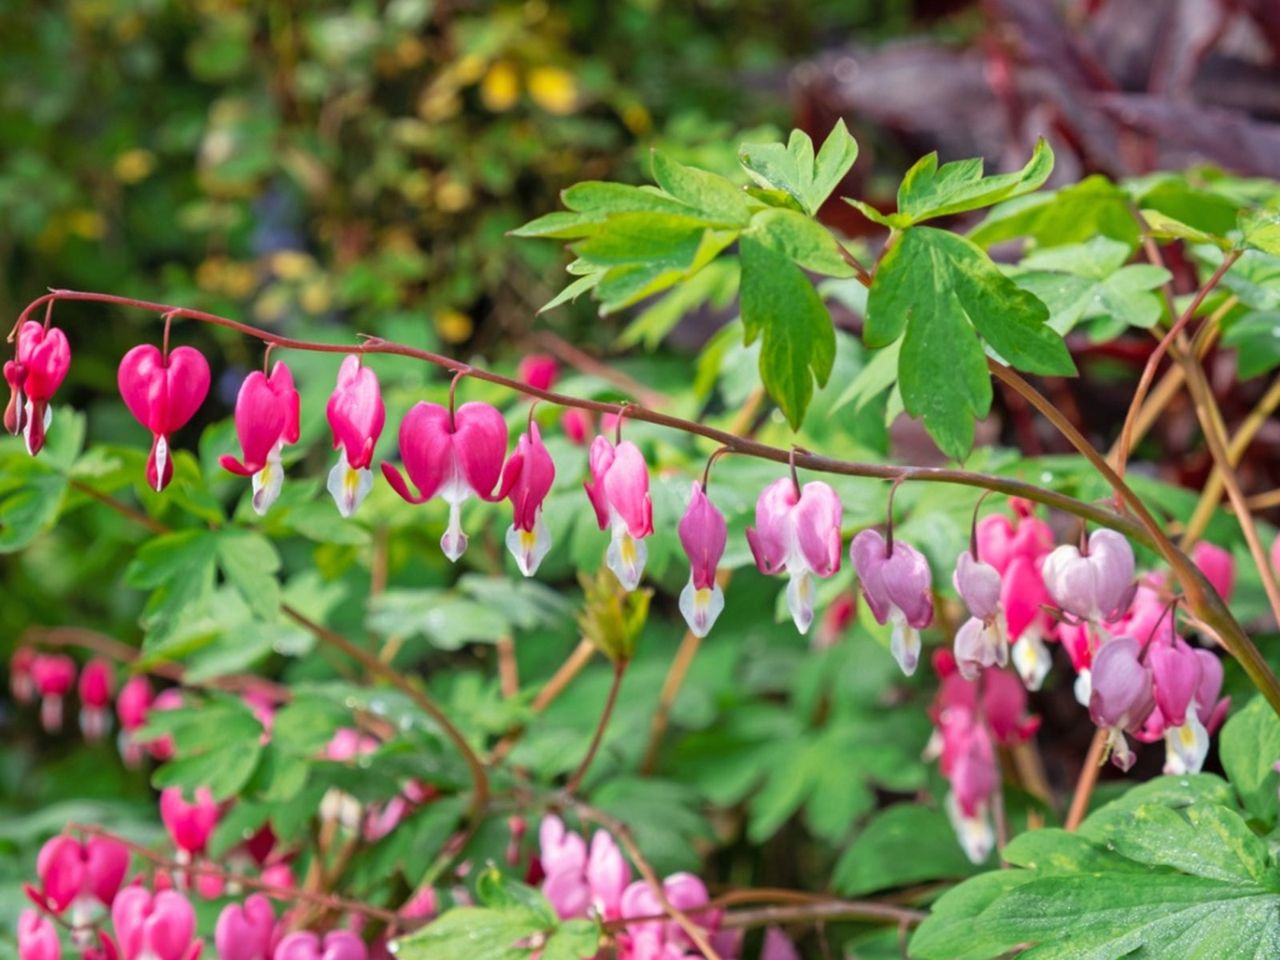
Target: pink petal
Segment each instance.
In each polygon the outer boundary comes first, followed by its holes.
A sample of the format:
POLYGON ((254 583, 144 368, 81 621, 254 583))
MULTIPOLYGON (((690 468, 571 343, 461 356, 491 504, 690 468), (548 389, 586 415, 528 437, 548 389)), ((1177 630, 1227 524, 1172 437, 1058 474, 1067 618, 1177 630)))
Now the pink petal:
POLYGON ((520 437, 516 451, 504 471, 502 486, 507 488, 512 503, 516 528, 528 532, 534 529, 538 513, 554 482, 555 474, 554 461, 542 442, 537 423, 530 423, 528 432, 520 437), (508 479, 508 472, 515 474, 508 479))
POLYGON ((468 402, 457 409, 454 420, 453 450, 463 475, 472 489, 481 499, 489 500, 502 499, 492 495, 502 473, 503 463, 507 453, 508 435, 507 425, 501 413, 488 403, 468 402))
POLYGON ((450 430, 448 410, 439 404, 418 402, 408 411, 402 421, 399 430, 400 455, 406 472, 419 491, 416 497, 410 494, 394 469, 387 464, 382 465, 383 472, 397 493, 410 503, 421 503, 434 497, 449 477, 454 461, 454 438, 450 430))
POLYGON ((746 535, 759 570, 769 576, 783 570, 787 560, 791 530, 791 511, 799 499, 792 480, 788 477, 783 477, 770 484, 762 491, 757 500, 754 528, 747 528, 746 535))
POLYGON ((828 577, 839 571, 841 560, 841 538, 842 504, 834 489, 824 482, 816 481, 805 485, 791 516, 797 544, 809 567, 818 577, 828 577))
POLYGON ((716 570, 723 555, 727 541, 727 528, 725 518, 706 496, 701 483, 694 481, 689 505, 678 526, 678 531, 682 545, 690 563, 695 589, 708 589, 714 585, 716 570))
POLYGON ((652 507, 649 494, 649 482, 648 467, 639 449, 629 441, 624 441, 615 448, 613 461, 604 477, 604 490, 609 505, 624 521, 631 536, 638 539, 646 537, 653 533, 652 516, 652 507))
POLYGON ((892 604, 884 582, 883 571, 887 559, 885 540, 877 530, 869 528, 861 531, 853 538, 850 547, 850 557, 861 585, 863 594, 877 622, 883 624, 888 621, 892 604))
POLYGON ((609 506, 604 480, 615 459, 615 452, 612 444, 603 436, 596 436, 589 449, 588 461, 591 478, 584 483, 584 488, 595 511, 599 528, 604 531, 610 524, 609 506))
POLYGON ((385 422, 385 410, 377 377, 373 370, 362 365, 358 356, 349 354, 344 360, 340 368, 335 389, 331 395, 326 408, 327 417, 333 433, 335 449, 341 446, 345 449, 349 466, 355 469, 368 468, 372 462, 373 452, 385 422))

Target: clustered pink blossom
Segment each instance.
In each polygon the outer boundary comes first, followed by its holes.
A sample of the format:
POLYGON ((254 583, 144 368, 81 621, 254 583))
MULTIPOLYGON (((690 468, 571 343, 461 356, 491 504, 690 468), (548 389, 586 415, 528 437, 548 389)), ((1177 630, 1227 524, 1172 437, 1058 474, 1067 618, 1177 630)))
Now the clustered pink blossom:
POLYGON ((27 320, 18 330, 15 359, 4 364, 3 375, 10 389, 10 398, 3 414, 4 427, 11 435, 24 437, 28 451, 33 455, 38 454, 43 447, 47 430, 51 424, 52 414, 49 403, 69 370, 71 358, 69 343, 62 329, 27 320))
MULTIPOLYGON (((616 937, 616 956, 621 960, 692 960, 701 956, 684 930, 677 923, 664 917, 666 910, 651 885, 643 879, 632 879, 631 868, 611 836, 601 829, 592 836, 589 847, 584 837, 568 829, 557 816, 545 816, 539 829, 541 890, 561 919, 592 918, 607 922, 628 920, 616 937)), ((704 930, 709 943, 724 960, 736 960, 741 950, 740 936, 733 931, 720 929, 722 911, 706 908, 711 900, 703 881, 688 873, 674 873, 662 882, 664 899, 704 930)), ((781 944, 775 943, 773 950, 781 950, 781 944)))

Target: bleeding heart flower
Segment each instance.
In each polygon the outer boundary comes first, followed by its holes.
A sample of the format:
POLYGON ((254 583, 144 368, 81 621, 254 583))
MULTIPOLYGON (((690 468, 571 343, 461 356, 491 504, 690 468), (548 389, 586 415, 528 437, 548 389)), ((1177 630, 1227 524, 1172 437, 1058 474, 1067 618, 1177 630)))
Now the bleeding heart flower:
POLYGON ((126 405, 134 417, 153 434, 153 443, 147 462, 146 475, 148 484, 157 491, 162 491, 172 478, 173 468, 170 452, 170 437, 193 417, 207 396, 210 383, 210 369, 201 352, 186 346, 177 347, 165 355, 153 345, 144 344, 132 348, 121 360, 118 371, 118 386, 126 405))
POLYGON ((189 856, 203 852, 217 824, 220 811, 209 789, 202 786, 194 790, 194 799, 191 803, 185 799, 181 788, 175 787, 166 788, 161 793, 159 806, 161 818, 174 844, 182 852, 189 856))
POLYGON ((80 722, 81 729, 87 740, 96 741, 106 735, 110 722, 109 709, 115 682, 114 669, 108 661, 96 657, 86 665, 81 673, 78 688, 81 703, 80 722))
POLYGON ((120 723, 119 750, 127 766, 135 767, 140 764, 143 754, 143 744, 139 743, 134 735, 135 731, 145 725, 147 715, 151 706, 154 696, 150 682, 145 675, 139 674, 128 679, 122 687, 116 699, 116 712, 120 723))
POLYGON ((1229 601, 1232 595, 1235 581, 1234 559, 1229 551, 1205 541, 1199 541, 1193 547, 1191 557, 1193 561, 1224 601, 1229 601))
POLYGON ((785 570, 788 574, 787 602, 797 628, 802 634, 807 632, 813 620, 815 593, 813 577, 827 578, 839 571, 841 560, 840 541, 843 509, 837 493, 827 484, 820 481, 810 482, 799 488, 793 478, 784 477, 772 483, 761 492, 756 504, 756 525, 746 529, 746 536, 758 569, 768 576, 785 570))
POLYGON ((864 529, 851 542, 850 555, 869 606, 879 624, 892 623, 891 651, 906 676, 913 674, 918 664, 920 649, 919 631, 932 623, 934 610, 933 605, 931 571, 927 561, 921 553, 909 545, 895 540, 891 549, 879 532, 873 529, 864 529))
POLYGON ((36 871, 40 881, 43 900, 48 909, 59 915, 70 908, 72 925, 81 925, 91 922, 99 912, 111 906, 123 883, 130 859, 128 848, 121 842, 108 837, 91 837, 84 841, 61 834, 47 841, 41 849, 37 859, 36 871))
POLYGON ((274 912, 269 900, 261 894, 254 894, 247 898, 243 905, 229 904, 221 912, 215 929, 215 944, 219 960, 272 960, 272 942, 275 924, 274 912))
POLYGON ((419 492, 414 495, 398 469, 387 463, 382 464, 383 474, 396 492, 409 503, 421 504, 439 494, 450 506, 449 525, 441 540, 442 549, 449 559, 456 562, 467 549, 468 539, 461 527, 461 504, 473 495, 492 503, 506 497, 507 489, 493 490, 501 478, 509 434, 501 412, 487 403, 464 403, 454 414, 439 404, 419 402, 410 409, 401 423, 399 434, 400 451, 405 470, 419 492))
POLYGON ((983 668, 995 665, 1003 667, 1008 663, 1008 644, 1005 632, 1005 620, 1000 602, 1002 583, 999 572, 991 565, 977 559, 970 550, 965 550, 959 555, 953 578, 954 585, 969 610, 971 617, 957 632, 955 639, 955 653, 959 672, 967 679, 977 679, 983 668))
POLYGON ((296 443, 299 437, 300 401, 288 366, 283 362, 277 362, 269 376, 260 371, 251 372, 242 383, 235 405, 235 427, 243 452, 243 461, 226 454, 219 460, 224 469, 241 476, 252 476, 253 506, 257 515, 264 515, 279 494, 283 483, 282 450, 284 445, 296 443))
POLYGON ((18 960, 61 960, 61 945, 57 930, 52 921, 32 909, 27 909, 22 912, 18 919, 17 932, 18 960))
POLYGON ((1123 734, 1140 729, 1155 706, 1151 673, 1141 661, 1141 643, 1130 637, 1117 637, 1103 644, 1093 658, 1089 706, 1091 718, 1096 725, 1107 730, 1112 759, 1116 766, 1127 772, 1136 758, 1123 734))
POLYGON ((723 515, 709 500, 701 483, 694 480, 689 505, 679 524, 678 530, 681 542, 690 563, 691 570, 690 579, 680 595, 679 606, 691 632, 698 637, 705 637, 724 608, 723 592, 716 580, 716 571, 725 549, 727 540, 727 526, 723 515))
POLYGON ((64 700, 74 684, 76 676, 76 664, 69 656, 58 654, 37 654, 31 663, 31 675, 37 691, 41 698, 41 720, 43 728, 50 733, 60 730, 63 724, 64 700))
POLYGON ((274 953, 274 960, 367 960, 368 952, 363 942, 354 934, 345 930, 334 930, 325 935, 323 941, 315 932, 293 932, 280 941, 274 953))
POLYGON ((327 486, 343 517, 352 516, 372 489, 373 479, 370 468, 375 448, 385 423, 385 410, 377 377, 373 370, 362 365, 360 356, 348 354, 340 367, 335 388, 327 403, 326 414, 332 431, 335 449, 340 449, 339 460, 329 474, 327 486))
POLYGON ((1024 556, 1016 556, 1011 560, 1002 577, 1001 597, 1008 637, 1012 639, 1011 659, 1026 688, 1035 691, 1040 689, 1051 666, 1051 656, 1043 641, 1049 636, 1052 625, 1044 607, 1052 601, 1045 587, 1037 562, 1024 556))
POLYGON ((642 540, 653 533, 652 505, 649 493, 648 469, 640 450, 631 441, 623 441, 615 447, 604 436, 596 436, 589 451, 589 466, 591 477, 584 487, 595 511, 600 530, 611 530, 611 539, 605 562, 626 590, 634 590, 639 584, 647 558, 647 547, 642 540))
POLYGON ((23 704, 33 703, 39 694, 32 674, 32 667, 38 655, 33 648, 25 645, 15 648, 10 663, 10 687, 13 698, 16 702, 23 704))
POLYGON ((558 378, 559 372, 559 365, 554 357, 544 354, 531 354, 524 357, 517 366, 517 378, 524 383, 537 389, 549 390, 558 378))
POLYGON ((51 422, 52 414, 49 403, 69 369, 71 358, 69 344, 63 331, 56 327, 45 328, 40 322, 26 321, 18 330, 15 360, 6 362, 3 368, 4 377, 10 388, 10 398, 3 417, 5 429, 14 436, 24 435, 28 452, 33 455, 38 454, 44 445, 46 431, 51 422))
POLYGON ((942 770, 952 786, 944 805, 963 849, 973 863, 982 863, 987 859, 994 845, 995 837, 990 815, 990 801, 999 786, 999 774, 990 733, 985 726, 962 710, 951 717, 943 732, 944 746, 942 758, 942 770))
POLYGON ((1045 559, 1042 570, 1045 586, 1055 602, 1065 611, 1085 620, 1096 622, 1116 618, 1127 608, 1132 596, 1135 563, 1132 548, 1124 537, 1112 530, 1099 529, 1089 536, 1087 552, 1083 553, 1073 545, 1060 545, 1045 559))
POLYGON ((555 466, 552 458, 542 442, 538 425, 531 420, 527 432, 520 437, 514 454, 508 461, 503 472, 502 487, 508 489, 513 509, 513 523, 506 533, 506 543, 523 575, 532 577, 551 547, 551 538, 542 519, 542 505, 554 482, 555 466))
POLYGON ((112 919, 122 960, 195 960, 202 948, 202 941, 194 940, 196 918, 194 911, 186 897, 173 890, 164 890, 154 894, 144 888, 135 886, 121 890, 112 907, 112 919))

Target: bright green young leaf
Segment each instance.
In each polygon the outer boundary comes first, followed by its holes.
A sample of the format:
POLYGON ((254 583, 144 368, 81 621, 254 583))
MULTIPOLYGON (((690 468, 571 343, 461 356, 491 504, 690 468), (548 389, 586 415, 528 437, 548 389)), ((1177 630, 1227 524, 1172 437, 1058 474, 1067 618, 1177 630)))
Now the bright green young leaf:
POLYGON ((813 393, 814 383, 825 385, 835 359, 835 334, 829 314, 810 281, 786 254, 774 248, 753 230, 742 234, 740 246, 741 269, 740 296, 746 344, 761 338, 760 372, 763 384, 794 428, 798 429, 813 393))
POLYGON ((262 726, 246 705, 236 697, 216 695, 197 705, 169 711, 151 711, 142 738, 154 739, 167 734, 173 738, 175 755, 174 759, 157 768, 152 779, 156 787, 180 786, 189 792, 200 786, 207 786, 216 800, 220 801, 237 794, 253 776, 262 751, 261 742, 262 726))
POLYGON ((0 553, 9 553, 25 548, 42 532, 52 526, 59 514, 67 488, 67 479, 65 475, 32 457, 23 450, 0 455, 0 553))
MULTIPOLYGON (((725 308, 738 293, 739 267, 737 259, 732 257, 722 257, 709 264, 691 278, 643 310, 619 335, 617 342, 620 347, 629 347, 641 343, 649 350, 655 349, 666 335, 689 313, 707 303, 717 308, 725 308)), ((565 289, 570 290, 575 284, 565 289)))
POLYGON ((1130 251, 1138 246, 1141 234, 1129 208, 1129 197, 1126 192, 1099 174, 1055 191, 1023 196, 998 204, 969 235, 974 242, 985 248, 997 243, 1021 237, 1031 238, 1039 248, 1081 243, 1100 236, 1121 242, 1130 251))
POLYGON ((812 139, 803 131, 793 130, 788 143, 745 144, 740 148, 739 159, 743 167, 763 188, 781 191, 794 199, 807 214, 814 215, 851 168, 858 155, 857 144, 841 120, 834 126, 815 157, 812 139))
POLYGON ((491 908, 463 907, 450 910, 415 933, 395 941, 395 955, 402 960, 475 960, 482 957, 488 960, 529 960, 531 950, 524 945, 531 937, 547 932, 541 913, 523 907, 491 908))
POLYGON ((749 232, 755 237, 789 258, 804 269, 827 276, 845 278, 854 276, 854 271, 842 254, 840 246, 832 233, 813 219, 788 209, 773 208, 756 213, 752 218, 749 232))
POLYGON ((937 152, 928 154, 914 165, 904 177, 898 192, 898 212, 891 220, 894 226, 908 226, 929 219, 981 208, 1034 191, 1044 184, 1053 168, 1054 156, 1046 140, 1039 139, 1030 159, 1021 171, 985 177, 982 158, 975 158, 938 165, 937 152))
POLYGON ((280 586, 276 575, 280 567, 280 558, 270 540, 258 533, 236 529, 228 529, 217 532, 218 564, 228 582, 233 585, 257 616, 269 622, 277 617, 280 605, 280 586))
POLYGON ((970 241, 939 229, 920 227, 906 230, 882 260, 869 294, 864 339, 870 348, 886 347, 903 337, 898 370, 905 410, 922 420, 942 450, 953 458, 963 458, 971 448, 975 419, 987 415, 991 400, 990 378, 980 336, 1002 360, 1020 369, 1048 375, 1073 375, 1074 365, 1060 336, 1046 324, 1049 314, 1044 304, 1003 275, 982 250, 970 241))
POLYGON ((144 648, 160 643, 179 628, 181 618, 194 618, 200 614, 213 588, 218 554, 218 539, 215 533, 202 529, 189 529, 163 535, 148 542, 139 549, 124 575, 125 582, 132 586, 151 589, 152 593, 142 615, 142 623, 147 632, 144 648))
POLYGON ((1258 209, 1242 213, 1239 222, 1243 243, 1247 246, 1268 254, 1280 256, 1280 211, 1272 209, 1258 209))
POLYGON ((1223 767, 1249 815, 1269 827, 1275 824, 1280 807, 1277 791, 1280 786, 1280 776, 1273 768, 1280 756, 1280 719, 1261 696, 1256 696, 1246 707, 1233 715, 1224 726, 1219 741, 1219 750, 1223 767))
POLYGON ((721 176, 681 164, 659 151, 654 151, 652 157, 652 170, 655 181, 667 193, 705 217, 732 226, 744 226, 750 215, 750 204, 744 191, 721 176))
POLYGON ((1224 249, 1229 249, 1231 245, 1230 241, 1213 235, 1183 222, 1154 209, 1145 209, 1141 211, 1151 235, 1158 240, 1180 240, 1195 243, 1212 243, 1224 249))

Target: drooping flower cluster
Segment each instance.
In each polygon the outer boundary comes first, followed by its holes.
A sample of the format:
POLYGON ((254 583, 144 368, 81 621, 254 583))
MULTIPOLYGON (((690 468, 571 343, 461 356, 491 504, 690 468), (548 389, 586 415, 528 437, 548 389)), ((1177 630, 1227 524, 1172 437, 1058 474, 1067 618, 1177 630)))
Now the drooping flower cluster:
POLYGON ((11 435, 24 437, 28 452, 35 456, 43 447, 52 415, 49 403, 69 370, 71 357, 69 344, 65 335, 59 328, 29 321, 22 324, 17 333, 15 359, 4 364, 3 373, 10 390, 10 397, 4 413, 4 427, 11 435))
MULTIPOLYGON (((597 830, 589 845, 582 836, 569 830, 557 816, 545 816, 539 830, 540 854, 538 864, 542 892, 562 919, 595 918, 606 922, 629 918, 645 918, 626 924, 616 938, 616 954, 619 960, 681 960, 701 957, 686 933, 674 920, 654 919, 667 913, 651 885, 642 879, 632 880, 631 869, 610 834, 597 830)), ((720 929, 721 911, 705 909, 710 899, 703 881, 688 873, 676 873, 662 882, 664 898, 706 932, 709 943, 724 960, 737 958, 741 949, 740 936, 731 931, 720 929)))

